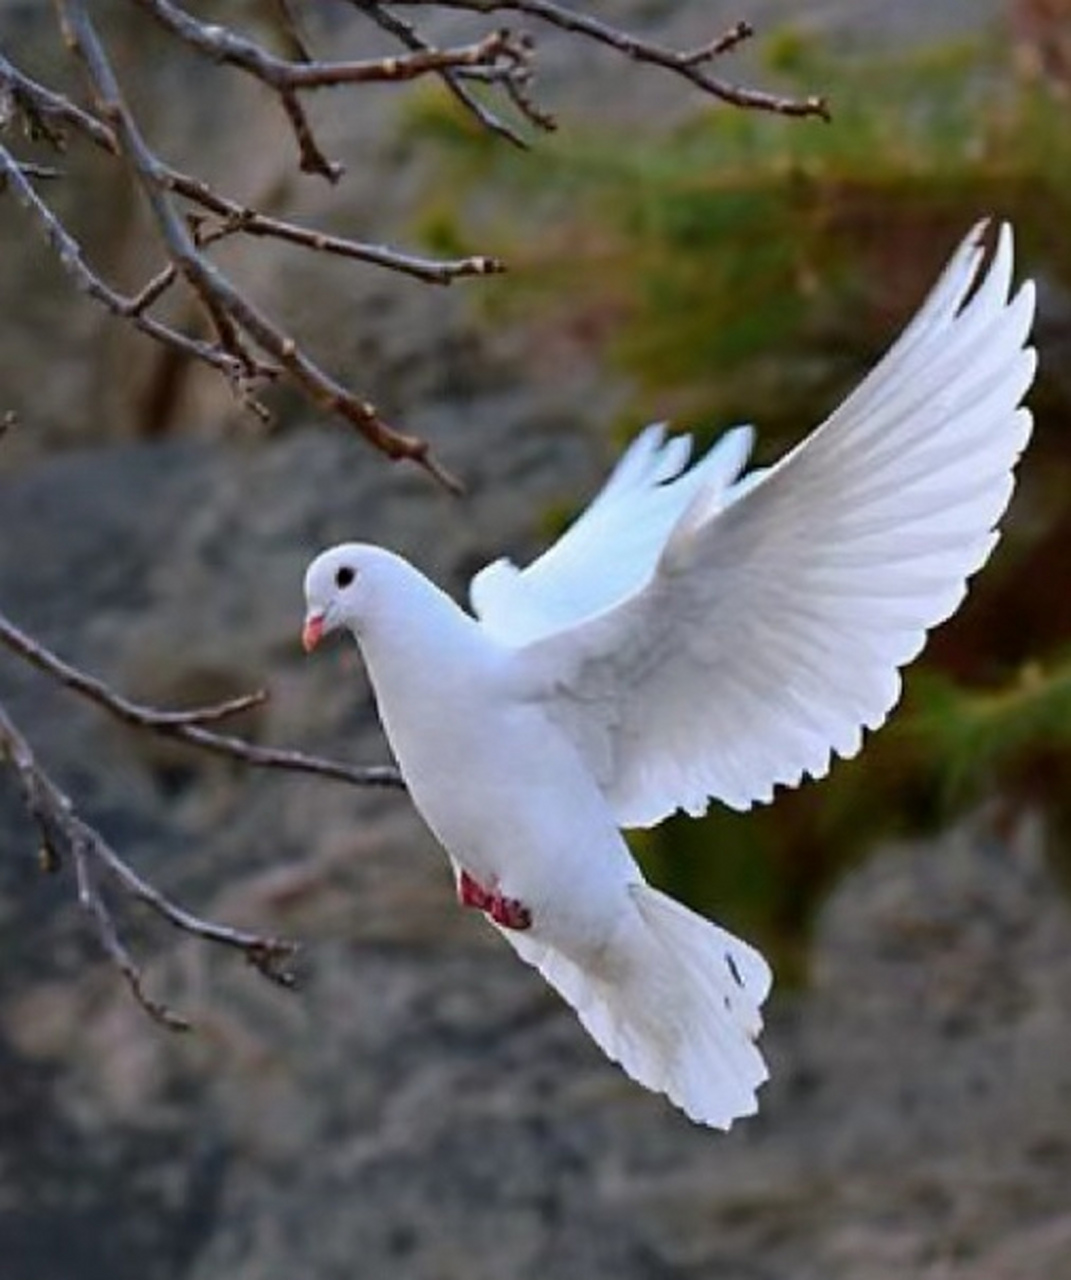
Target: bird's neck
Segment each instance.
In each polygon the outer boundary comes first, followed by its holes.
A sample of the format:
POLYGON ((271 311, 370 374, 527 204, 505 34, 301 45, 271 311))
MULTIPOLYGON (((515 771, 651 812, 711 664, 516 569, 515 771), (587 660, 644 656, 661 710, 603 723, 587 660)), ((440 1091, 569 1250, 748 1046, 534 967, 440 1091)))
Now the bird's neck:
POLYGON ((489 661, 494 648, 478 624, 445 593, 414 570, 405 569, 383 595, 355 633, 381 706, 403 693, 407 700, 427 695, 453 681, 463 681, 489 661))
POLYGON ((443 749, 471 720, 473 704, 496 684, 496 675, 502 668, 499 649, 484 636, 479 625, 443 593, 414 571, 396 583, 392 581, 386 599, 379 600, 356 634, 375 695, 379 715, 393 752, 415 796, 427 778, 437 778, 457 765, 456 756, 462 751, 443 749))

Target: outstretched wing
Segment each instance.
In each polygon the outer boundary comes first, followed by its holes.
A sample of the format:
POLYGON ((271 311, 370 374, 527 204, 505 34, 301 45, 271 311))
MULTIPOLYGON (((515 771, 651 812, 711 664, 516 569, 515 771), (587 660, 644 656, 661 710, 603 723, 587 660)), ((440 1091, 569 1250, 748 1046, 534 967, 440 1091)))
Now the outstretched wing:
POLYGON ((651 576, 670 531, 691 500, 702 488, 712 501, 726 500, 747 459, 753 437, 752 429, 743 427, 727 432, 699 462, 687 469, 693 441, 686 435, 666 439, 662 424, 646 428, 630 445, 599 494, 556 543, 522 571, 505 558, 488 565, 477 574, 470 585, 471 606, 485 628, 499 640, 513 646, 524 645, 610 608, 643 586, 651 576))
POLYGON ((1019 404, 1035 373, 1035 354, 1026 344, 1035 302, 1030 282, 1011 298, 1012 232, 1003 226, 990 268, 980 276, 982 226, 970 233, 918 315, 878 366, 827 421, 729 505, 700 491, 676 522, 649 583, 610 611, 537 642, 519 654, 534 694, 577 744, 623 826, 651 825, 676 809, 702 813, 711 796, 738 810, 772 798, 773 788, 826 774, 833 753, 848 758, 860 749, 863 728, 878 728, 900 696, 899 668, 919 653, 928 630, 952 614, 998 539, 995 528, 1013 490, 1013 469, 1032 429, 1029 412, 1019 404))

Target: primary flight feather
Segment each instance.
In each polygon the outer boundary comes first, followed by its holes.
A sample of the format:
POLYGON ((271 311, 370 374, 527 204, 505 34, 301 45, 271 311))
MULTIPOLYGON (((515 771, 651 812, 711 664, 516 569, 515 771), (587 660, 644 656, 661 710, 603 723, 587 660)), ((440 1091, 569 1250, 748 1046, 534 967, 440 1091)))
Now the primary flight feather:
POLYGON ((736 428, 689 469, 690 441, 650 427, 634 441, 593 503, 555 545, 523 570, 500 560, 479 572, 470 587, 474 618, 395 554, 351 543, 321 553, 305 575, 307 649, 333 628, 348 627, 362 649, 383 725, 414 802, 452 859, 461 903, 481 910, 571 1004, 594 1039, 639 1082, 666 1095, 696 1121, 723 1128, 753 1111, 767 1069, 755 1045, 771 977, 758 952, 646 884, 618 829, 653 824, 678 809, 701 814, 713 798, 738 810, 772 798, 774 787, 826 774, 833 756, 853 756, 898 700, 901 667, 918 654, 928 630, 952 614, 993 547, 1032 420, 1020 403, 1033 378, 1036 356, 1027 344, 1035 300, 1030 282, 1011 293, 1012 235, 1003 225, 986 269, 981 226, 966 238, 920 311, 878 366, 824 423, 773 467, 743 476, 752 431, 736 428))

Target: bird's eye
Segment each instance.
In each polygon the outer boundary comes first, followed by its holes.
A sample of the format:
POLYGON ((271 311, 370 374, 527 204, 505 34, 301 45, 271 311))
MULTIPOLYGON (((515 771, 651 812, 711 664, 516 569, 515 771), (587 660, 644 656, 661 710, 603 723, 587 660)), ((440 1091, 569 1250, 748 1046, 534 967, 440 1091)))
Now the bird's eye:
POLYGON ((341 589, 348 587, 353 581, 355 577, 355 570, 350 566, 346 565, 339 568, 336 573, 335 578, 336 586, 341 589))

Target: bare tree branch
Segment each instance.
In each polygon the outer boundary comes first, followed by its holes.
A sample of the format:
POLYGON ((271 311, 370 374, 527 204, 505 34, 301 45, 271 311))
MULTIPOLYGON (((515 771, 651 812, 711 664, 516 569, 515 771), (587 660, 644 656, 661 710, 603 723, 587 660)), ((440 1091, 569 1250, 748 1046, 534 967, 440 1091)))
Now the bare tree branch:
MULTIPOLYGON (((243 371, 234 357, 211 344, 194 339, 150 317, 143 315, 137 299, 128 299, 108 286, 86 263, 80 246, 55 215, 47 203, 38 196, 20 165, 4 145, 0 142, 0 188, 6 186, 32 215, 63 266, 79 290, 102 304, 115 315, 133 324, 149 336, 189 357, 205 362, 220 370, 231 380, 238 379, 243 371)), ((260 376, 271 376, 271 371, 266 365, 257 369, 260 376)))
POLYGON ((9 94, 15 106, 25 112, 31 121, 47 121, 49 126, 46 133, 53 146, 63 146, 62 126, 75 128, 111 154, 118 154, 118 147, 113 132, 102 122, 63 96, 48 89, 23 73, 5 58, 0 51, 0 90, 9 94))
MULTIPOLYGON (((521 149, 527 149, 529 144, 521 134, 471 93, 456 70, 443 68, 439 73, 441 80, 452 95, 477 121, 481 126, 500 136, 521 149)), ((354 0, 355 6, 368 14, 379 27, 398 38, 405 47, 414 52, 426 52, 432 47, 417 31, 414 25, 403 19, 377 0, 354 0)), ((553 120, 546 112, 524 112, 536 126, 549 131, 555 127, 553 120)), ((516 77, 506 82, 508 90, 515 82, 516 77)))
POLYGON ((415 277, 427 283, 447 285, 460 278, 502 273, 507 267, 499 258, 486 256, 472 256, 451 261, 429 259, 342 237, 330 235, 315 229, 267 216, 220 195, 205 183, 171 169, 165 169, 166 180, 171 189, 223 219, 222 233, 274 238, 328 254, 364 261, 415 277))
MULTIPOLYGON (((726 34, 696 49, 677 51, 620 30, 601 20, 568 8, 551 0, 435 0, 439 7, 464 10, 484 14, 511 12, 528 15, 567 32, 578 34, 614 49, 635 61, 657 66, 680 75, 705 92, 733 106, 794 116, 815 116, 828 120, 830 116, 828 103, 820 95, 799 99, 741 87, 715 77, 703 69, 706 64, 735 47, 754 33, 749 24, 740 22, 726 34)), ((393 0, 395 7, 423 7, 428 0, 393 0)), ((361 8, 362 0, 351 0, 361 8)))
POLYGON ((388 766, 360 767, 287 749, 265 747, 234 736, 220 734, 204 727, 265 702, 269 694, 263 690, 207 707, 178 711, 149 707, 126 698, 99 679, 73 667, 23 631, 0 613, 0 642, 34 666, 119 719, 138 728, 256 766, 319 775, 362 786, 405 787, 397 770, 388 766))
POLYGON ((263 975, 283 986, 293 986, 294 978, 286 963, 295 955, 296 945, 280 939, 212 923, 187 912, 142 878, 118 855, 98 830, 81 818, 66 793, 43 771, 29 744, 0 703, 0 758, 5 758, 15 770, 27 809, 36 825, 42 844, 42 867, 58 873, 67 857, 74 865, 79 904, 92 921, 102 947, 123 974, 136 1000, 155 1020, 172 1030, 188 1030, 189 1022, 146 993, 141 971, 123 942, 111 909, 102 895, 97 878, 100 872, 115 881, 125 893, 140 901, 177 928, 204 940, 240 950, 263 975))
POLYGON ((280 329, 227 279, 199 250, 190 232, 170 199, 167 170, 150 150, 123 99, 115 75, 82 0, 58 0, 68 39, 86 68, 101 116, 111 125, 148 202, 172 260, 206 310, 216 328, 219 344, 249 378, 257 377, 260 367, 248 349, 242 335, 249 335, 322 408, 345 419, 390 459, 409 459, 425 469, 449 490, 459 493, 461 484, 432 457, 428 442, 390 427, 371 403, 356 396, 317 365, 289 334, 280 329))
POLYGON ((292 9, 291 0, 272 0, 274 6, 278 13, 280 23, 286 40, 294 52, 295 56, 304 61, 312 61, 313 57, 300 25, 292 9))
MULTIPOLYGON (((97 882, 101 871, 125 893, 149 907, 177 928, 203 940, 239 949, 265 976, 282 985, 293 986, 293 975, 285 966, 297 949, 294 943, 213 923, 186 911, 134 871, 97 830, 78 815, 70 799, 39 764, 28 742, 0 703, 0 760, 6 759, 18 776, 26 808, 39 832, 42 870, 58 873, 67 858, 74 864, 79 904, 92 921, 101 946, 125 978, 137 1002, 155 1019, 172 1030, 188 1030, 189 1022, 146 992, 141 969, 126 947, 110 907, 97 882)), ((124 723, 253 765, 309 773, 355 784, 405 788, 397 769, 389 767, 361 768, 295 751, 263 747, 240 738, 219 734, 205 727, 265 702, 267 694, 262 690, 206 707, 175 711, 145 706, 122 696, 102 681, 63 661, 0 614, 0 641, 19 656, 124 723)))
MULTIPOLYGON (((136 180, 149 204, 168 262, 129 297, 117 292, 87 265, 78 242, 30 183, 47 171, 20 163, 9 149, 0 149, 0 179, 28 209, 79 289, 153 339, 224 374, 241 402, 264 419, 270 414, 256 396, 261 386, 286 377, 319 409, 343 419, 389 458, 413 461, 454 492, 461 487, 431 453, 428 442, 386 422, 373 404, 329 375, 292 334, 254 304, 203 252, 215 241, 230 234, 274 239, 316 251, 366 262, 437 284, 502 271, 503 264, 487 255, 437 261, 270 217, 165 164, 149 145, 126 102, 84 0, 55 0, 66 42, 85 66, 95 103, 92 111, 49 89, 0 56, 0 106, 23 115, 30 133, 62 149, 67 131, 79 133, 116 158, 136 180), (211 338, 194 337, 151 315, 152 306, 180 280, 187 286, 210 325, 211 338), (221 219, 218 226, 188 225, 187 212, 176 205, 176 195, 221 219)), ((534 49, 531 38, 496 29, 469 44, 439 49, 395 9, 453 8, 486 15, 509 11, 610 47, 629 57, 676 73, 709 94, 740 107, 801 115, 828 115, 822 98, 796 100, 737 87, 711 75, 708 65, 753 34, 743 21, 704 45, 680 51, 650 42, 551 0, 350 0, 351 5, 405 46, 405 54, 389 58, 329 61, 313 59, 284 0, 277 0, 294 58, 279 57, 225 25, 205 23, 171 0, 131 0, 172 37, 213 62, 234 67, 258 79, 280 97, 298 140, 302 168, 337 180, 341 170, 322 156, 299 95, 331 86, 399 82, 433 74, 484 127, 520 146, 528 143, 516 128, 472 90, 473 80, 498 90, 519 116, 537 129, 553 129, 555 120, 531 95, 534 49)))
POLYGON ((236 35, 225 27, 204 24, 167 0, 135 0, 138 4, 174 35, 215 61, 239 67, 274 89, 310 89, 357 83, 408 81, 431 73, 463 67, 481 66, 505 76, 511 66, 524 63, 525 53, 505 29, 493 32, 474 43, 446 50, 424 48, 406 57, 339 62, 311 61, 290 61, 278 58, 246 38, 236 35))
POLYGON ((135 0, 166 30, 215 62, 234 65, 272 88, 280 97, 298 141, 303 170, 318 173, 335 182, 341 175, 341 167, 326 160, 316 143, 297 95, 298 91, 349 84, 379 82, 403 82, 433 73, 445 73, 465 67, 480 66, 490 78, 507 83, 525 72, 529 52, 525 43, 515 41, 508 31, 494 31, 473 44, 445 50, 434 49, 422 41, 411 43, 409 56, 347 62, 291 61, 276 57, 252 41, 218 25, 204 24, 168 0, 135 0))

